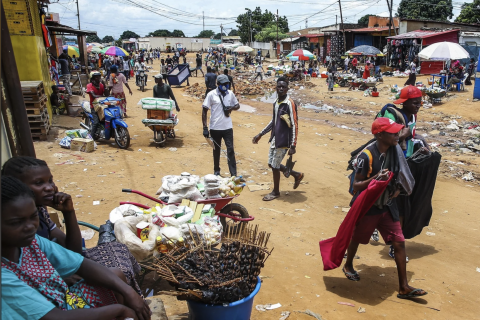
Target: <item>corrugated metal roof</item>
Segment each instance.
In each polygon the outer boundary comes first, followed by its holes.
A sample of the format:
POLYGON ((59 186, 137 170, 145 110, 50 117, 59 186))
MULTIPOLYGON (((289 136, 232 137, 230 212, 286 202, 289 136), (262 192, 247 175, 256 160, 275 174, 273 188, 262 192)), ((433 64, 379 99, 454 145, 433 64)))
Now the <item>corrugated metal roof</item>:
MULTIPOLYGON (((388 31, 389 29, 389 27, 387 26, 384 26, 380 27, 371 27, 356 29, 350 29, 344 31, 351 32, 377 32, 388 31)), ((393 27, 392 30, 394 29, 393 27)), ((398 30, 398 27, 397 28, 398 30)))
POLYGON ((461 30, 459 29, 453 29, 449 30, 417 30, 402 34, 395 36, 387 37, 390 39, 409 39, 420 38, 422 39, 437 36, 443 34, 458 32, 461 30))
POLYGON ((302 35, 303 37, 310 38, 321 37, 325 35, 322 33, 318 33, 320 34, 308 34, 302 35))

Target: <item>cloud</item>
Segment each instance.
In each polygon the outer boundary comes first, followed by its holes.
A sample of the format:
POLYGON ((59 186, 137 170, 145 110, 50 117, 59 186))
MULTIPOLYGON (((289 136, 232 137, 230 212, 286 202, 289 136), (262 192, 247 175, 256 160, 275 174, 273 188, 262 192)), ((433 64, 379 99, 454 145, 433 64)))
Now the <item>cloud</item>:
MULTIPOLYGON (((331 0, 323 2, 317 2, 313 0, 248 0, 240 2, 232 0, 212 1, 189 0, 168 2, 164 0, 79 0, 81 29, 97 31, 98 36, 102 38, 106 35, 110 35, 117 39, 125 30, 131 30, 142 36, 158 29, 166 29, 171 31, 175 29, 182 30, 187 36, 194 37, 203 29, 202 11, 205 16, 205 29, 220 33, 220 23, 228 30, 237 26, 233 20, 212 19, 208 17, 223 18, 233 18, 245 12, 245 8, 255 9, 258 5, 263 10, 267 9, 275 13, 278 8, 280 16, 287 16, 292 30, 297 30, 305 27, 305 19, 310 16, 308 24, 309 27, 332 25, 337 20, 340 24, 340 17, 337 1, 331 0), (147 10, 127 4, 131 2, 164 10, 164 14, 169 17, 161 16, 147 10), (184 14, 194 15, 186 18, 184 14), (161 6, 165 4, 171 7, 161 6)), ((385 1, 367 0, 342 0, 344 22, 354 23, 365 14, 377 14, 383 16, 388 16, 388 9, 385 1)), ((74 0, 58 0, 61 2, 49 5, 49 12, 59 12, 61 23, 76 28, 78 27, 76 5, 74 0)), ((394 5, 395 12, 400 0, 396 0, 394 5)), ((458 16, 459 10, 454 8, 454 14, 458 16)))

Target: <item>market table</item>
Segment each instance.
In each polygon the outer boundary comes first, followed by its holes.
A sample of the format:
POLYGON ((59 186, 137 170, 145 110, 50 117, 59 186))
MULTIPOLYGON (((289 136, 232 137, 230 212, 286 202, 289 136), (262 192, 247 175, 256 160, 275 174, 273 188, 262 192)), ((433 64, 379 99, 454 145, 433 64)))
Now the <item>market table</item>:
POLYGON ((445 89, 445 87, 447 80, 447 75, 437 74, 432 74, 432 81, 433 79, 432 87, 432 89, 435 83, 435 77, 440 78, 440 87, 443 89, 445 89))

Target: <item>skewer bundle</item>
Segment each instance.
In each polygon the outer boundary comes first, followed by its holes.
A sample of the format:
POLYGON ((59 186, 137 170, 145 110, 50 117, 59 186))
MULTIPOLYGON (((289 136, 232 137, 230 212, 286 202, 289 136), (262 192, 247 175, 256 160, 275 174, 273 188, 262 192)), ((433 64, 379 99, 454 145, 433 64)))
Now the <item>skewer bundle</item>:
POLYGON ((195 238, 192 232, 191 240, 184 246, 178 246, 154 262, 149 268, 154 270, 162 277, 175 286, 176 290, 161 293, 177 296, 178 300, 192 300, 210 304, 224 304, 240 300, 248 296, 254 290, 257 283, 257 277, 260 273, 261 269, 273 250, 268 251, 267 246, 270 235, 265 232, 259 232, 258 226, 242 225, 235 227, 227 226, 220 250, 213 249, 200 238, 195 238))

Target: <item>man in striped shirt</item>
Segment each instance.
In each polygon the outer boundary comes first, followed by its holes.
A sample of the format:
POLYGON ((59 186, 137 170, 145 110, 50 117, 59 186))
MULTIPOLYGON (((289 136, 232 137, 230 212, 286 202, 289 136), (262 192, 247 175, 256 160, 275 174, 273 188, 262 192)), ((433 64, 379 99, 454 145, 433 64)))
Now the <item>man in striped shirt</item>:
MULTIPOLYGON (((277 81, 276 89, 278 98, 273 106, 273 117, 269 124, 257 135, 253 138, 252 143, 257 144, 261 137, 271 131, 268 165, 272 168, 274 184, 274 188, 272 192, 266 195, 263 199, 265 201, 270 201, 280 196, 279 186, 280 184, 280 171, 288 178, 287 167, 281 164, 282 161, 286 154, 291 155, 295 154, 298 132, 298 124, 297 107, 294 101, 288 95, 288 80, 284 77, 280 77, 277 81)), ((297 188, 304 177, 303 173, 297 172, 292 170, 290 173, 295 179, 294 189, 297 188)))

